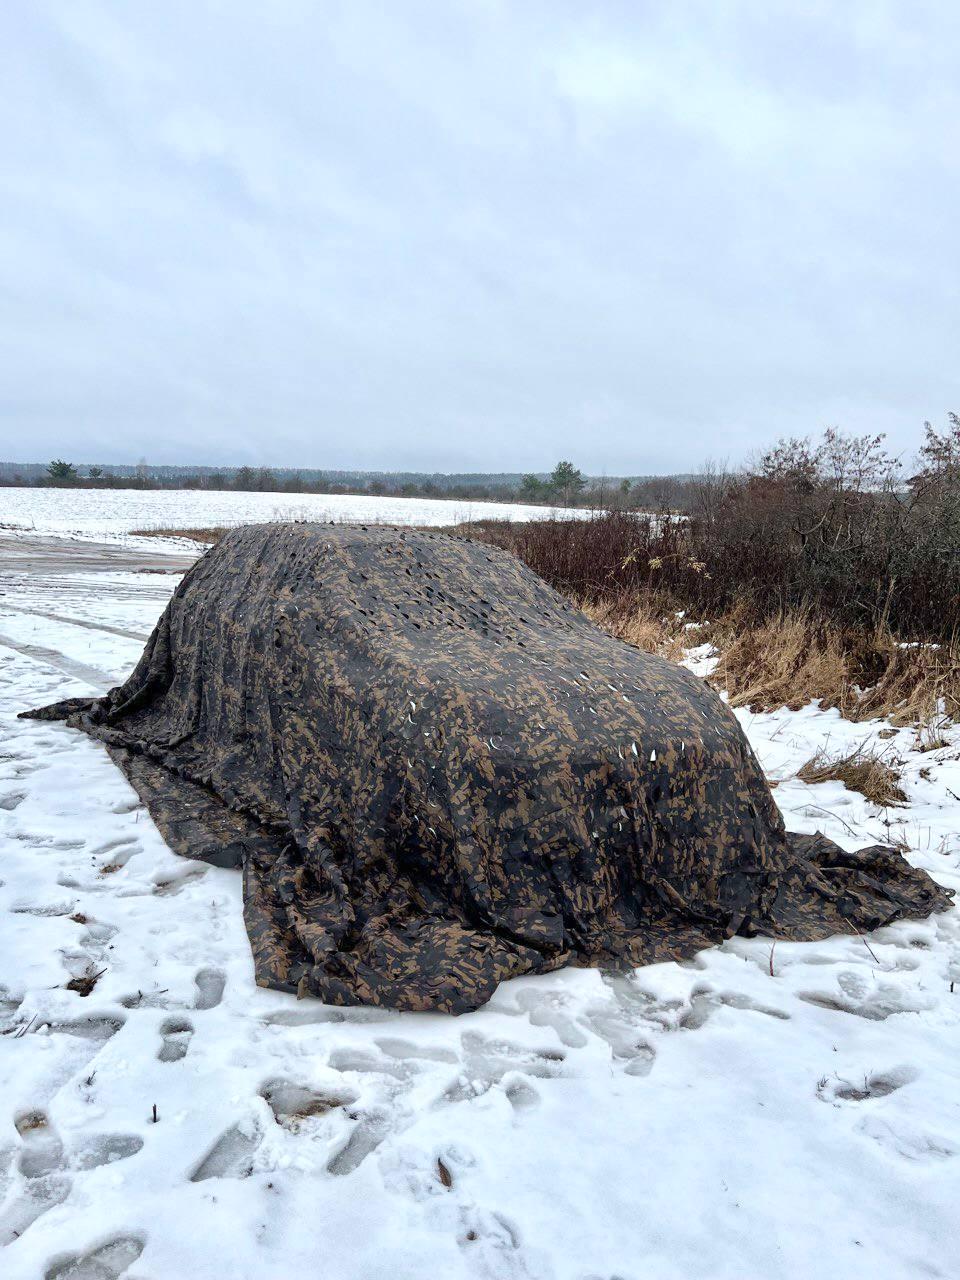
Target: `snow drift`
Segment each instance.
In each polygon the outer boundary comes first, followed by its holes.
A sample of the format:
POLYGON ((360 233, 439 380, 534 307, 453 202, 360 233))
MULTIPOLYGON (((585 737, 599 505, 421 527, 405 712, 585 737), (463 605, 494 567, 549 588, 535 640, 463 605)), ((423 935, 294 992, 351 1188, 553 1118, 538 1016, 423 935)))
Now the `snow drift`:
POLYGON ((751 748, 731 713, 703 682, 682 668, 608 637, 510 555, 467 540, 423 531, 298 524, 244 527, 229 534, 185 575, 127 683, 95 701, 73 699, 27 715, 68 720, 108 745, 176 853, 243 868, 246 923, 260 985, 316 995, 329 1002, 462 1012, 483 1005, 501 979, 569 964, 614 966, 685 957, 736 932, 802 940, 867 929, 948 907, 951 895, 893 851, 877 846, 848 854, 824 837, 787 834, 751 748))

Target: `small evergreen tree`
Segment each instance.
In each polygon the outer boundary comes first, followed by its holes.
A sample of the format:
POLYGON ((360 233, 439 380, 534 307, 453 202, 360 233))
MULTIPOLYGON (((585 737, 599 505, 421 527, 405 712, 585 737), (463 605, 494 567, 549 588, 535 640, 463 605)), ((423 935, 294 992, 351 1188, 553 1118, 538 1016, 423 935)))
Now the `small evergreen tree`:
POLYGON ((61 459, 54 459, 47 467, 47 476, 52 484, 71 484, 76 482, 79 477, 76 467, 72 464, 61 459))
POLYGON ((565 506, 569 506, 579 495, 587 483, 580 470, 574 467, 570 461, 561 460, 555 467, 550 478, 549 487, 553 493, 563 501, 565 506))

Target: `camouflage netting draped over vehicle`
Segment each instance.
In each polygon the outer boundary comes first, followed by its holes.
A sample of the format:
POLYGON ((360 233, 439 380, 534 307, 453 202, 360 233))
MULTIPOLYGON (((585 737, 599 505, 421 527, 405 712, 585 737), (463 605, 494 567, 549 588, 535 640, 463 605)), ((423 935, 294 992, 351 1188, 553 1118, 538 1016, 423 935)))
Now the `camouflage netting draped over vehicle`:
POLYGON ((609 638, 507 552, 432 532, 294 524, 244 527, 230 533, 186 574, 128 681, 98 701, 71 700, 33 715, 64 718, 107 744, 175 852, 244 870, 244 915, 260 985, 316 995, 326 1001, 460 1012, 482 1006, 503 978, 572 965, 629 965, 685 957, 736 932, 802 940, 862 930, 949 906, 949 894, 891 850, 875 847, 848 854, 822 836, 788 835, 745 735, 716 694, 689 671, 609 638))

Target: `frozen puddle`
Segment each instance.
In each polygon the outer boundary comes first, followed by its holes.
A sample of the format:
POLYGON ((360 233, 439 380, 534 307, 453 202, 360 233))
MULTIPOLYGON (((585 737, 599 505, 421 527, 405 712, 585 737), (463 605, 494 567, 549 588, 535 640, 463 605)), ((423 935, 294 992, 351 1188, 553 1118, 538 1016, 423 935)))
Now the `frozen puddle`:
MULTIPOLYGON (((960 1178, 960 1116, 955 1099, 960 1030, 960 929, 957 914, 808 945, 736 939, 683 965, 664 964, 623 975, 575 969, 504 985, 484 1011, 458 1018, 326 1007, 255 988, 236 873, 190 864, 169 853, 137 799, 101 747, 60 725, 15 720, 17 710, 60 697, 95 692, 125 677, 178 577, 131 572, 122 559, 97 572, 88 544, 76 574, 63 553, 21 574, 0 570, 0 1275, 15 1280, 323 1275, 325 1280, 443 1277, 488 1280, 668 1280, 866 1275, 895 1280, 954 1275, 960 1178)), ((884 742, 904 759, 908 807, 883 813, 835 784, 800 784, 795 771, 824 744, 839 754, 885 727, 851 724, 813 708, 742 719, 794 829, 823 829, 846 848, 896 837, 943 883, 960 886, 960 734, 938 752, 918 753, 907 729, 884 742)))

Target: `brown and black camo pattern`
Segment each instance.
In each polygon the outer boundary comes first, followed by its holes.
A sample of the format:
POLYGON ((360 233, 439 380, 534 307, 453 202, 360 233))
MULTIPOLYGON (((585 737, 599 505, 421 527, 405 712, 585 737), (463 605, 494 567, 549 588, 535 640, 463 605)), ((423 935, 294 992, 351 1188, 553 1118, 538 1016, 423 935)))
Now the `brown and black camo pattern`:
POLYGON ((754 756, 733 715, 703 681, 681 668, 606 636, 507 552, 429 531, 295 524, 244 527, 227 536, 186 574, 127 683, 93 704, 74 700, 38 714, 63 717, 108 744, 175 852, 243 869, 245 917, 260 985, 313 994, 331 1003, 459 1012, 482 1006, 502 979, 566 965, 631 965, 686 956, 737 932, 808 940, 946 908, 950 895, 892 851, 877 847, 848 855, 823 837, 788 835, 754 756))

